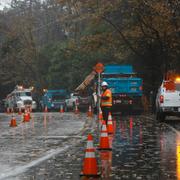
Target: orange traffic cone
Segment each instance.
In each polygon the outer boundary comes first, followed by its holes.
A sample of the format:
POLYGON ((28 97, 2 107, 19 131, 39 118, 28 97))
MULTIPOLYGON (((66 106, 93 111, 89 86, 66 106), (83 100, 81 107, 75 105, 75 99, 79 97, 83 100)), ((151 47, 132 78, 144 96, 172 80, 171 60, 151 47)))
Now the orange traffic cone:
POLYGON ((114 132, 113 124, 112 117, 111 113, 109 113, 108 117, 108 121, 107 126, 108 134, 113 134, 114 132))
POLYGON ((46 105, 44 111, 44 112, 48 112, 48 109, 46 105))
POLYGON ((83 168, 81 173, 80 176, 95 177, 97 177, 101 175, 98 172, 97 159, 96 161, 95 154, 95 148, 93 146, 93 138, 91 134, 89 134, 87 140, 87 147, 85 151, 85 156, 83 164, 83 168))
POLYGON ((22 115, 21 107, 20 109, 19 107, 18 115, 22 115))
POLYGON ((10 112, 10 111, 9 107, 7 107, 6 112, 8 115, 10 112))
POLYGON ((29 122, 30 120, 29 114, 28 114, 27 110, 25 110, 23 118, 23 122, 29 122))
POLYGON ((12 118, 10 123, 10 127, 16 127, 17 126, 15 116, 14 118, 14 114, 13 113, 12 118))
POLYGON ((63 105, 61 105, 60 108, 60 113, 64 113, 63 105))
POLYGON ((100 140, 100 144, 98 149, 101 150, 112 150, 112 148, 110 148, 109 144, 109 140, 108 136, 107 129, 105 121, 102 121, 103 123, 101 131, 100 140))
POLYGON ((92 117, 93 115, 91 106, 90 105, 87 113, 88 118, 89 117, 92 117))
POLYGON ((79 114, 79 110, 77 105, 75 105, 75 114, 79 114))

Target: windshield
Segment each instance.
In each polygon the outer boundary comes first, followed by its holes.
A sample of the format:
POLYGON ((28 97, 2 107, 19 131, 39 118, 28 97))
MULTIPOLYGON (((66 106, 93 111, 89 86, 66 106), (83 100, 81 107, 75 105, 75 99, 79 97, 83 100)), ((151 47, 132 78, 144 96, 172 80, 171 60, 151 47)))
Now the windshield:
POLYGON ((65 95, 53 95, 52 98, 53 101, 63 100, 67 98, 66 97, 65 95))
POLYGON ((16 96, 31 96, 31 92, 20 92, 16 94, 18 95, 16 96))

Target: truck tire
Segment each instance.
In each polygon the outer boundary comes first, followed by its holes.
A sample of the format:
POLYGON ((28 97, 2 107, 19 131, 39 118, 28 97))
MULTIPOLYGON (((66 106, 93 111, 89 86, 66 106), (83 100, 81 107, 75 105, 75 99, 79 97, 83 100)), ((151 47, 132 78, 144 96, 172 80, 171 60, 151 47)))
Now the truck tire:
POLYGON ((163 122, 164 121, 166 116, 165 117, 165 113, 161 112, 157 111, 159 112, 156 112, 156 118, 159 122, 163 122))

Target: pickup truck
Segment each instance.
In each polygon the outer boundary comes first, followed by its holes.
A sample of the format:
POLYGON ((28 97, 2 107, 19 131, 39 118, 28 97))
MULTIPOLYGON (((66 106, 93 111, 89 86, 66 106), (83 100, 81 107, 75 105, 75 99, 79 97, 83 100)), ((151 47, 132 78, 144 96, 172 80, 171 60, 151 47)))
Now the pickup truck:
POLYGON ((56 90, 47 90, 43 96, 42 98, 41 105, 41 109, 44 110, 46 106, 49 111, 58 110, 62 107, 61 106, 63 107, 64 111, 66 111, 65 100, 66 99, 68 94, 66 90, 64 89, 60 89, 56 90))
POLYGON ((158 90, 156 98, 156 118, 158 121, 162 121, 165 120, 166 116, 170 115, 173 116, 179 116, 180 114, 180 78, 176 78, 175 80, 163 80, 163 81, 159 89, 158 90))
POLYGON ((65 101, 66 110, 69 111, 70 110, 74 110, 76 105, 79 106, 78 99, 78 94, 74 93, 71 93, 70 96, 67 97, 65 101))

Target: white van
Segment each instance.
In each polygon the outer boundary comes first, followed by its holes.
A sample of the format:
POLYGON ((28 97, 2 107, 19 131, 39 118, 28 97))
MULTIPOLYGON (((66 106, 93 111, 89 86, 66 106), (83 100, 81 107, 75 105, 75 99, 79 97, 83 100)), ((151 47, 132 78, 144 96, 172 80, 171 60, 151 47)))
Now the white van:
POLYGON ((166 82, 164 79, 158 91, 156 98, 156 119, 160 121, 166 120, 165 119, 165 117, 169 115, 170 116, 180 116, 180 77, 178 77, 174 80, 167 80, 166 82))

